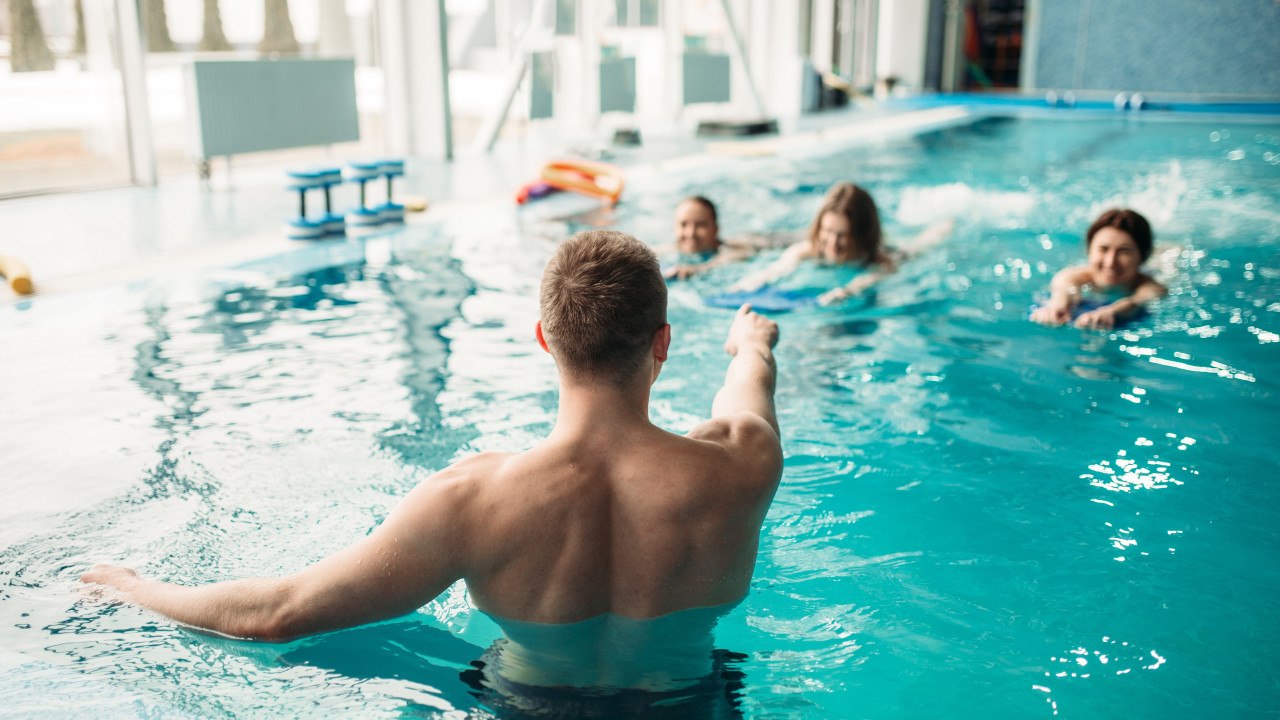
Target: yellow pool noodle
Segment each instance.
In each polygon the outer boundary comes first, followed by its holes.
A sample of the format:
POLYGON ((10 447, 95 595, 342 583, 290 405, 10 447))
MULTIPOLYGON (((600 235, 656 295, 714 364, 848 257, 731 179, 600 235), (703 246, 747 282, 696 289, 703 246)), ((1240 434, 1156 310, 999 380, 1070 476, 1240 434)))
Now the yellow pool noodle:
POLYGON ((30 294, 33 290, 33 286, 29 271, 25 264, 13 256, 0 254, 0 277, 7 278, 13 290, 19 294, 30 294))

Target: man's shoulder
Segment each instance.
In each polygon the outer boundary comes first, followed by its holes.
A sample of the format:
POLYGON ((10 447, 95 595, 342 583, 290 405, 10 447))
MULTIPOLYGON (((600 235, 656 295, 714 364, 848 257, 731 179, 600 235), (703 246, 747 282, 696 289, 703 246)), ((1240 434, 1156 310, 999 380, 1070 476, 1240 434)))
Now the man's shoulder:
POLYGON ((689 439, 717 444, 736 456, 742 456, 753 462, 776 457, 778 463, 781 463, 781 445, 779 435, 764 418, 754 413, 744 411, 716 417, 699 424, 686 435, 689 439))
POLYGON ((481 473, 499 468, 512 458, 517 457, 518 453, 498 452, 483 452, 468 456, 453 463, 442 472, 450 471, 458 473, 481 473))
POLYGON ((485 452, 463 458, 435 472, 418 486, 419 491, 464 493, 475 488, 486 480, 501 472, 502 468, 514 455, 510 453, 485 452))
POLYGON ((722 432, 750 432, 758 430, 768 430, 770 434, 776 435, 766 419, 754 412, 744 411, 739 411, 718 416, 702 422, 688 433, 691 438, 696 432, 718 430, 722 432))

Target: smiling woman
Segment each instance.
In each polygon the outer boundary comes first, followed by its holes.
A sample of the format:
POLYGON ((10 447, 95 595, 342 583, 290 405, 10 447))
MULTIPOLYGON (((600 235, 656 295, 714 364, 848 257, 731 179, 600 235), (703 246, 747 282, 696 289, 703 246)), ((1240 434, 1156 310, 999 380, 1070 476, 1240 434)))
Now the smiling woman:
POLYGON ((1167 294, 1167 287, 1139 270, 1152 252, 1152 232, 1146 219, 1134 210, 1113 209, 1105 212, 1091 225, 1086 235, 1087 249, 1087 264, 1068 268, 1055 275, 1051 285, 1052 295, 1048 303, 1032 312, 1031 319, 1042 324, 1056 326, 1072 321, 1078 328, 1109 329, 1138 312, 1144 304, 1167 294), (1120 297, 1078 313, 1085 287, 1120 297))
POLYGON ((853 183, 839 181, 829 190, 808 231, 807 239, 793 245, 770 267, 738 282, 733 289, 750 293, 797 271, 805 260, 832 266, 858 267, 864 271, 858 276, 819 295, 817 301, 824 305, 832 304, 863 293, 884 278, 897 271, 899 263, 914 256, 948 236, 953 226, 951 219, 939 220, 913 240, 909 249, 888 248, 883 242, 879 211, 869 192, 853 183))

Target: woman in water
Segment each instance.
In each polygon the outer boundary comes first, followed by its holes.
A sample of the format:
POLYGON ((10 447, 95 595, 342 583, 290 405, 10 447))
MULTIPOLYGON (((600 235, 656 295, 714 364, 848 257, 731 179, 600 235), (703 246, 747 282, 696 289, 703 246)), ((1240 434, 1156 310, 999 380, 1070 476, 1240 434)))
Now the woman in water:
POLYGON ((1115 299, 1077 315, 1073 324, 1078 328, 1111 329, 1120 321, 1134 315, 1146 302, 1166 296, 1167 288, 1139 269, 1152 253, 1153 241, 1150 225, 1142 215, 1130 209, 1111 209, 1099 216, 1089 228, 1086 237, 1087 263, 1059 271, 1051 281, 1051 299, 1031 313, 1031 320, 1044 325, 1059 326, 1071 321, 1086 289, 1105 294, 1115 299))
POLYGON ((675 243, 658 249, 659 254, 678 253, 679 262, 663 269, 663 275, 669 279, 686 279, 724 264, 744 260, 751 257, 758 252, 760 248, 729 241, 720 240, 716 208, 710 200, 702 196, 695 195, 684 199, 676 208, 674 220, 675 243))
POLYGON ((819 304, 830 304, 861 293, 886 276, 896 271, 898 264, 941 240, 951 232, 953 222, 949 220, 934 224, 918 237, 910 252, 890 249, 883 242, 878 210, 869 192, 853 183, 839 183, 829 191, 811 226, 806 239, 792 245, 769 268, 743 279, 733 286, 734 290, 753 291, 793 273, 805 259, 832 265, 858 265, 867 270, 848 283, 823 293, 818 299, 819 304))

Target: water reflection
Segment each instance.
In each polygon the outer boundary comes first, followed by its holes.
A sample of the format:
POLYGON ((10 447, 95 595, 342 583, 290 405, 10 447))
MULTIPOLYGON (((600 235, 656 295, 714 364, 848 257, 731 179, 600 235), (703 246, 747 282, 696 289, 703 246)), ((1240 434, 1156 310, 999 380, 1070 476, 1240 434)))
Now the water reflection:
MULTIPOLYGON (((436 468, 475 432, 460 423, 444 429, 436 399, 444 384, 449 345, 442 331, 458 314, 473 285, 440 249, 408 249, 376 267, 361 260, 214 290, 195 299, 156 292, 136 313, 137 332, 116 331, 132 344, 132 367, 125 370, 160 434, 150 449, 121 448, 140 453, 145 465, 120 492, 58 520, 5 549, 0 568, 4 646, 76 660, 81 670, 128 678, 131 686, 153 686, 178 697, 207 691, 219 681, 195 679, 185 690, 168 686, 169 668, 236 665, 206 638, 187 643, 185 633, 136 609, 96 603, 85 605, 67 591, 90 561, 118 561, 170 580, 194 585, 228 577, 284 573, 337 549, 371 528, 414 480, 413 465, 436 468)), ((270 686, 275 667, 229 670, 255 677, 254 685, 270 686)), ((219 677, 216 666, 199 673, 219 677)))
POLYGON ((1126 641, 1103 635, 1094 649, 1083 646, 1078 646, 1051 657, 1043 673, 1043 678, 1031 685, 1031 690, 1045 695, 1045 702, 1050 706, 1053 715, 1058 715, 1060 711, 1077 710, 1074 706, 1061 707, 1057 697, 1061 696, 1065 688, 1094 677, 1094 682, 1138 672, 1158 670, 1167 661, 1157 650, 1145 650, 1126 641))
MULTIPOLYGON (((1123 125, 1133 142, 1116 143, 1118 124, 1025 126, 1021 119, 955 128, 894 147, 891 142, 803 160, 769 159, 740 174, 674 174, 608 212, 527 229, 509 218, 465 218, 439 233, 459 243, 448 251, 393 242, 386 255, 232 286, 196 303, 173 295, 125 312, 54 322, 39 299, 4 347, 31 346, 75 394, 112 386, 98 405, 55 398, 59 409, 35 418, 17 412, 4 429, 22 439, 57 438, 19 457, 16 474, 37 484, 72 446, 124 468, 102 503, 78 488, 76 504, 37 527, 28 518, 0 557, 0 620, 4 646, 155 693, 199 715, 495 716, 482 706, 484 686, 463 682, 490 639, 468 624, 471 609, 460 588, 424 609, 421 619, 284 648, 228 644, 181 631, 133 608, 80 604, 68 589, 85 562, 111 553, 154 574, 189 582, 293 570, 369 530, 408 487, 460 451, 521 449, 540 437, 555 416, 555 370, 531 339, 538 274, 557 241, 573 229, 607 223, 655 244, 668 240, 671 210, 682 195, 700 191, 721 202, 725 234, 805 228, 826 186, 847 178, 873 186, 890 233, 944 209, 959 216, 954 239, 882 285, 873 303, 781 315, 779 404, 788 455, 784 482, 768 518, 752 593, 716 642, 750 654, 730 662, 749 677, 740 694, 744 714, 753 717, 939 716, 969 703, 996 717, 1028 717, 1048 703, 1074 717, 1122 714, 1185 695, 1196 707, 1264 712, 1255 692, 1276 634, 1276 544, 1267 486, 1277 402, 1270 353, 1280 337, 1274 164, 1213 160, 1171 163, 1165 149, 1175 123, 1123 125), (1132 197, 1158 208, 1162 238, 1198 243, 1180 255, 1171 295, 1142 322, 1107 335, 1035 328, 1025 320, 1026 305, 1057 268, 1080 261, 1080 230, 1099 205, 1132 197), (92 335, 89 348, 59 338, 92 335)), ((702 307, 701 294, 740 271, 728 268, 708 283, 673 286, 677 350, 655 390, 654 417, 671 429, 686 428, 706 413, 727 361, 721 348, 727 317, 702 307)), ((37 408, 50 396, 11 389, 14 407, 37 408)))

